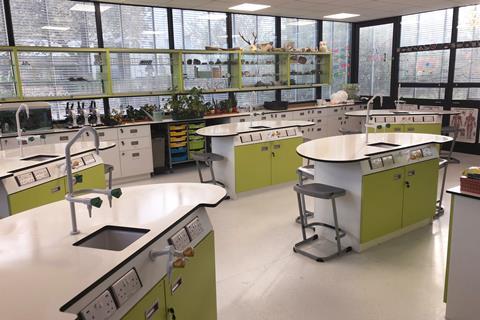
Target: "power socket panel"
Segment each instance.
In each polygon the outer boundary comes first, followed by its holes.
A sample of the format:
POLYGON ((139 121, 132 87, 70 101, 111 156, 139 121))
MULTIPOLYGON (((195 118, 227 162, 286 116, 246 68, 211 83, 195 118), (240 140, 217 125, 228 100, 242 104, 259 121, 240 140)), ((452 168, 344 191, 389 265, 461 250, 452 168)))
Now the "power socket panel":
POLYGON ((186 225, 186 229, 192 241, 200 236, 204 231, 204 230, 199 218, 197 217, 196 216, 193 220, 186 225))
POLYGON ((141 289, 142 285, 138 276, 135 270, 132 269, 114 283, 111 288, 116 301, 120 307, 122 305, 138 291, 141 289))
POLYGON ((117 309, 115 303, 111 294, 109 290, 107 290, 98 297, 83 309, 80 313, 83 320, 102 320, 110 318, 114 314, 117 309))
POLYGON ((181 251, 188 247, 190 240, 189 236, 185 228, 182 228, 169 239, 169 243, 174 246, 175 249, 181 251))

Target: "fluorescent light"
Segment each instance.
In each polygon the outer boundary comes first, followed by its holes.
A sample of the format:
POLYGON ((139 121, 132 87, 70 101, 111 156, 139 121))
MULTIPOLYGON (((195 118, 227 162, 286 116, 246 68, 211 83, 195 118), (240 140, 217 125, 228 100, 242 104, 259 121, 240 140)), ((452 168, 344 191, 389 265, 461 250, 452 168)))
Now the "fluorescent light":
POLYGON ((288 23, 288 25, 302 26, 311 25, 316 23, 316 21, 308 20, 299 20, 297 21, 288 23))
POLYGON ((246 3, 242 3, 244 4, 237 5, 229 8, 229 10, 243 11, 247 11, 252 12, 261 10, 272 7, 269 5, 258 4, 246 3))
MULTIPOLYGON (((95 12, 95 8, 94 4, 84 3, 77 3, 79 4, 75 4, 72 8, 71 6, 70 10, 73 11, 89 12, 93 13, 95 12)), ((103 12, 111 8, 113 6, 110 6, 102 4, 100 7, 100 12, 103 12)))
POLYGON ((148 35, 159 35, 166 34, 166 32, 162 31, 152 31, 146 30, 141 32, 143 33, 141 34, 148 35))
POLYGON ((360 16, 359 14, 341 13, 337 13, 339 14, 335 14, 324 16, 324 18, 331 19, 337 19, 341 20, 342 19, 346 19, 360 16))
POLYGON ((48 30, 61 31, 65 31, 70 30, 70 27, 66 27, 50 26, 49 25, 41 27, 41 29, 48 30))

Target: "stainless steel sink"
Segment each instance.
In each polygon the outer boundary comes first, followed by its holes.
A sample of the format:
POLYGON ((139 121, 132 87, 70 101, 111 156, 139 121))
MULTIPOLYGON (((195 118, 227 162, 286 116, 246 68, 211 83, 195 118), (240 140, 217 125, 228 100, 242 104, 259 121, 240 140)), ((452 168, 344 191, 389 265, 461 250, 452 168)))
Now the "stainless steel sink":
POLYGON ((59 157, 59 155, 52 155, 38 154, 40 155, 36 155, 23 158, 20 160, 29 161, 36 161, 40 162, 45 161, 59 157))
POLYGON ((85 247, 108 250, 116 251, 120 251, 124 249, 137 240, 145 234, 151 230, 146 229, 132 228, 117 226, 105 226, 84 238, 73 244, 75 246, 85 247))
POLYGON ((380 142, 376 143, 368 144, 368 146, 377 147, 386 149, 395 148, 393 147, 397 147, 400 145, 396 144, 383 142, 380 142))

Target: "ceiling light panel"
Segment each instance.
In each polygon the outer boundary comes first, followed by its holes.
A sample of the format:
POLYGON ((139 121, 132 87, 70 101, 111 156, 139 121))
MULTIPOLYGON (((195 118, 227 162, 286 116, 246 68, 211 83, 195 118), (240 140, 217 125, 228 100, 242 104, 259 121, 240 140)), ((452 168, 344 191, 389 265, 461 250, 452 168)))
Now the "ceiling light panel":
POLYGON ((229 10, 241 11, 245 11, 252 12, 261 10, 266 9, 272 7, 269 5, 258 4, 246 3, 242 3, 244 4, 237 5, 229 8, 229 10))
POLYGON ((336 14, 328 15, 324 16, 324 18, 329 19, 335 19, 339 20, 351 18, 361 16, 358 14, 343 13, 340 13, 336 14))

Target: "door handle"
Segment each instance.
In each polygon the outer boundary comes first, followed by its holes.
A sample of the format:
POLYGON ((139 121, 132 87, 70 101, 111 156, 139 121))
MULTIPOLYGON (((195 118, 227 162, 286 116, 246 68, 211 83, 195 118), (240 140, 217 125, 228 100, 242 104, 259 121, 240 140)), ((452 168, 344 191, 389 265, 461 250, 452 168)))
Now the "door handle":
POLYGON ((409 132, 412 132, 416 130, 412 127, 411 127, 407 128, 408 133, 409 132))
POLYGON ((281 145, 277 144, 272 146, 274 147, 272 148, 276 149, 280 149, 281 145))
POLYGON ((275 157, 275 152, 273 152, 271 153, 273 158, 275 157))
POLYGON ((262 152, 264 152, 268 151, 269 148, 266 146, 262 146, 261 149, 262 152))
POLYGON ((400 174, 395 174, 393 177, 394 180, 400 180, 402 177, 402 175, 400 174))
POLYGON ((407 174, 409 175, 407 176, 414 176, 416 174, 415 170, 411 170, 410 171, 409 170, 407 174))
POLYGON ((59 186, 57 186, 51 189, 51 193, 56 193, 60 191, 61 189, 61 187, 59 186))
POLYGON ((156 302, 145 312, 145 319, 148 320, 152 318, 156 313, 159 309, 159 305, 158 301, 154 301, 156 302))
POLYGON ((410 188, 410 186, 411 186, 409 181, 405 181, 405 184, 406 188, 410 188))
POLYGON ((130 132, 132 134, 136 133, 139 131, 136 129, 131 129, 130 132))
POLYGON ((135 145, 139 145, 139 141, 131 141, 131 145, 134 146, 135 145))

